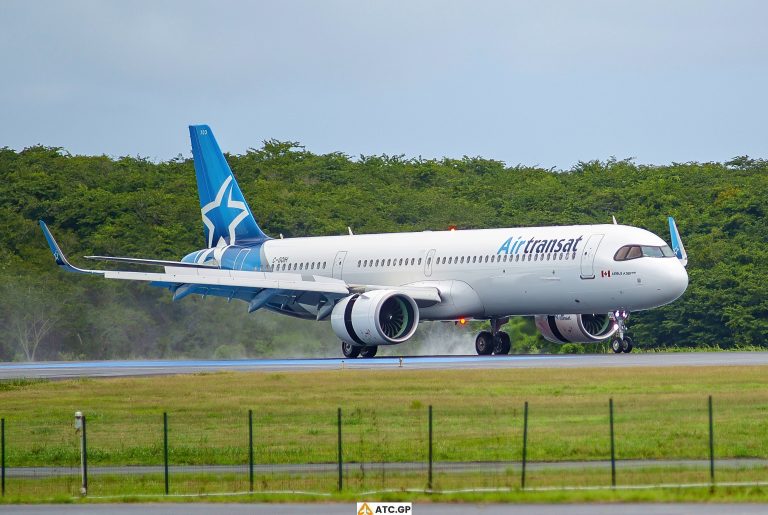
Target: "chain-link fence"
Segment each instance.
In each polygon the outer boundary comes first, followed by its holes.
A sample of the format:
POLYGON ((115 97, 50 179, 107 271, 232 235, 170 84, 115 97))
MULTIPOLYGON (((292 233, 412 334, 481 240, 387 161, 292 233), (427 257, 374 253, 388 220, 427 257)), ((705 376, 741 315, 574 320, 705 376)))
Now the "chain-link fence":
POLYGON ((754 431, 754 423, 766 422, 767 407, 748 398, 729 401, 730 418, 719 422, 713 399, 665 395, 656 402, 616 402, 597 398, 578 405, 550 402, 502 409, 486 398, 473 407, 425 406, 416 400, 402 408, 317 407, 310 411, 293 411, 278 405, 224 415, 186 410, 126 413, 122 419, 86 411, 78 429, 72 415, 41 413, 30 419, 4 413, 0 425, 0 469, 3 495, 46 498, 52 497, 205 494, 236 492, 310 492, 412 490, 428 491, 599 488, 659 485, 762 483, 768 479, 768 442, 754 431))

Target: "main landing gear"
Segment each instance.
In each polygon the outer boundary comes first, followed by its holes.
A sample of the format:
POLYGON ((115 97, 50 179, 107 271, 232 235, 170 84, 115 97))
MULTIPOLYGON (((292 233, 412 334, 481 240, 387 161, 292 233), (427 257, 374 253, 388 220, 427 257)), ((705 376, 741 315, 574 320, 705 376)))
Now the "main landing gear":
POLYGON ((633 341, 626 333, 626 320, 629 318, 629 314, 623 310, 618 310, 613 313, 613 317, 618 325, 618 330, 612 338, 611 341, 611 348, 615 354, 632 352, 633 346, 633 341))
POLYGON ((343 355, 347 358, 357 358, 358 356, 362 358, 373 358, 376 354, 379 346, 367 346, 363 347, 359 346, 355 346, 349 343, 342 341, 341 346, 343 355))
POLYGON ((506 317, 504 318, 495 318, 490 320, 491 326, 491 331, 482 331, 477 335, 475 344, 476 350, 478 355, 504 355, 509 354, 511 347, 511 341, 509 336, 506 332, 500 331, 500 327, 510 319, 506 317))

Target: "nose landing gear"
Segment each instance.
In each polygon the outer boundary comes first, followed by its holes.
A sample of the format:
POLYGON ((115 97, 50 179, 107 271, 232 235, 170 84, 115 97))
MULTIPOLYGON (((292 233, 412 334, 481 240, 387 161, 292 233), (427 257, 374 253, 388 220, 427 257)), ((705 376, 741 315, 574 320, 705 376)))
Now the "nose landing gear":
POLYGON ((500 331, 500 327, 508 321, 508 317, 502 318, 494 318, 490 320, 491 326, 491 331, 481 331, 476 338, 475 346, 478 355, 504 355, 509 354, 511 347, 511 341, 509 336, 505 331, 500 331))
POLYGON ((626 321, 629 317, 629 312, 622 310, 618 310, 613 313, 613 317, 618 325, 618 330, 612 338, 611 341, 611 348, 615 354, 632 352, 633 346, 633 341, 626 333, 626 321))

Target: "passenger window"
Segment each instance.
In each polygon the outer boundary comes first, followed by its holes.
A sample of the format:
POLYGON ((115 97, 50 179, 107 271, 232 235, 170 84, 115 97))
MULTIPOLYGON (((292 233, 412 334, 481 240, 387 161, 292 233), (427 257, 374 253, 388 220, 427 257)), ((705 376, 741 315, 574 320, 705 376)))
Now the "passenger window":
POLYGON ((515 257, 515 261, 519 261, 519 255, 516 255, 515 257))
POLYGON ((476 263, 477 259, 477 256, 473 256, 472 261, 474 263, 476 263))
POLYGON ((400 258, 399 263, 400 266, 402 266, 403 262, 403 260, 404 259, 400 258))
POLYGON ((323 269, 327 268, 326 267, 326 262, 323 262, 323 269))
POLYGON ((431 263, 431 258, 427 258, 427 265, 430 265, 431 263))
POLYGON ((411 265, 413 266, 415 263, 415 258, 411 258, 411 265))
POLYGON ((422 261, 422 258, 418 258, 418 265, 421 265, 422 261))
POLYGON ((462 256, 460 260, 460 263, 463 264, 464 262, 464 257, 462 256))
POLYGON ((386 266, 391 266, 391 259, 388 259, 386 263, 388 265, 386 266))

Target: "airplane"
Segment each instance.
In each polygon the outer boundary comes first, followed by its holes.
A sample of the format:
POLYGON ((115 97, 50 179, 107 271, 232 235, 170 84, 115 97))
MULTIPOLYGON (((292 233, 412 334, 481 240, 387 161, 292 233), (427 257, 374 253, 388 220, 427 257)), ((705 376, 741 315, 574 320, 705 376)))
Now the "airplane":
POLYGON ((86 259, 162 267, 162 272, 82 269, 71 265, 42 219, 40 225, 57 264, 67 271, 101 276, 108 279, 144 281, 171 291, 175 301, 192 294, 245 301, 249 313, 262 309, 302 319, 327 320, 341 341, 342 354, 348 358, 374 358, 379 346, 401 344, 412 338, 421 320, 446 321, 488 320, 491 328, 478 333, 474 344, 478 356, 505 355, 511 351, 510 335, 500 329, 513 316, 533 316, 542 337, 554 343, 610 341, 614 353, 629 353, 635 344, 625 331, 630 312, 651 309, 677 300, 688 288, 687 255, 674 219, 668 218, 672 248, 660 237, 642 228, 613 224, 432 231, 380 234, 352 234, 316 237, 270 238, 260 229, 209 126, 193 124, 189 127, 206 247, 184 256, 180 261, 87 255, 86 259))

